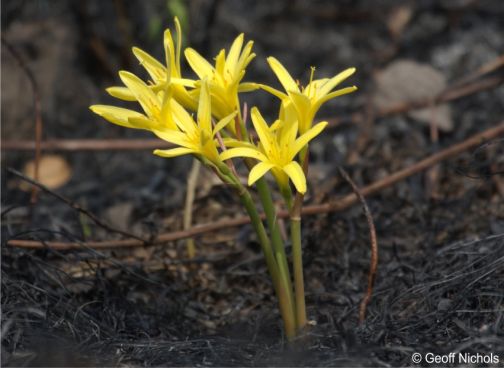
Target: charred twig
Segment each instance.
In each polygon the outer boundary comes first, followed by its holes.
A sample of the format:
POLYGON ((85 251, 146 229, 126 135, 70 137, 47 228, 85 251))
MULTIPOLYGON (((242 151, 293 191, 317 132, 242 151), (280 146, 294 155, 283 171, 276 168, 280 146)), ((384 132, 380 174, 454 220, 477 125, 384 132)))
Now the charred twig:
MULTIPOLYGON (((24 72, 28 78, 32 90, 35 116, 35 142, 34 177, 37 182, 39 178, 39 165, 41 153, 42 127, 41 106, 37 83, 33 73, 21 56, 11 44, 1 35, 1 41, 2 43, 16 60, 19 66, 24 72)), ((37 199, 38 189, 37 185, 32 187, 31 203, 36 203, 37 199)))
POLYGON ((338 169, 341 176, 349 183, 362 205, 368 224, 370 237, 371 251, 371 257, 367 289, 366 293, 360 304, 359 311, 359 319, 360 323, 363 323, 365 319, 367 306, 371 299, 376 275, 378 260, 378 246, 375 226, 374 223, 373 218, 365 199, 360 190, 347 173, 341 166, 338 169))
MULTIPOLYGON (((418 162, 411 166, 396 172, 361 189, 362 195, 369 196, 406 178, 423 171, 434 165, 491 139, 504 135, 504 121, 501 121, 494 127, 473 136, 460 143, 451 146, 418 162)), ((249 217, 238 217, 238 218, 199 225, 187 230, 165 233, 160 235, 148 243, 134 239, 116 240, 89 242, 84 243, 90 248, 101 249, 139 246, 161 244, 221 229, 243 225, 250 222, 249 217)), ((318 205, 305 206, 302 211, 302 215, 310 215, 341 211, 356 203, 358 199, 356 194, 349 194, 338 200, 318 205)), ((10 246, 28 248, 51 248, 64 250, 81 248, 81 244, 55 241, 44 242, 29 240, 13 239, 6 242, 10 246)), ((278 217, 286 218, 290 215, 288 211, 279 211, 278 217)))
POLYGON ((71 200, 53 191, 44 185, 37 181, 28 177, 16 170, 11 168, 5 168, 8 172, 18 177, 24 181, 38 188, 62 201, 70 207, 74 209, 83 214, 89 218, 97 225, 111 232, 117 233, 127 237, 135 239, 138 242, 142 242, 139 244, 145 244, 147 241, 135 235, 125 231, 111 227, 105 223, 92 213, 71 200))

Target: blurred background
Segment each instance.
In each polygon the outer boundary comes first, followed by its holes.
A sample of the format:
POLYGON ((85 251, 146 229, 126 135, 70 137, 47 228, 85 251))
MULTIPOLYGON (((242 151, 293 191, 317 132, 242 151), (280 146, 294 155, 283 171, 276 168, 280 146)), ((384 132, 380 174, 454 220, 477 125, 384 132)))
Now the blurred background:
MULTIPOLYGON (((311 65, 316 67, 315 78, 330 77, 351 66, 358 70, 343 86, 356 85, 359 91, 328 102, 317 116, 330 122, 330 128, 312 144, 309 203, 322 204, 352 190, 337 177, 337 166, 345 166, 358 186, 370 184, 477 133, 501 124, 504 116, 504 6, 501 0, 349 1, 309 0, 147 0, 2 0, 1 5, 2 239, 2 322, 10 321, 2 336, 2 357, 25 365, 27 352, 42 351, 33 355, 46 365, 52 351, 46 337, 69 336, 83 349, 145 365, 177 362, 182 365, 200 364, 199 342, 188 338, 234 326, 225 336, 252 341, 276 309, 262 265, 258 248, 248 227, 204 235, 197 239, 198 254, 204 258, 196 269, 185 265, 185 243, 177 242, 166 246, 123 250, 61 252, 44 249, 33 251, 5 246, 8 239, 82 241, 120 238, 53 196, 43 193, 33 205, 29 185, 9 168, 33 176, 36 109, 33 96, 40 98, 42 140, 51 146, 42 150, 39 179, 50 188, 91 211, 108 224, 145 238, 181 229, 189 156, 168 160, 152 155, 153 147, 110 149, 108 142, 154 138, 150 133, 117 127, 90 112, 89 104, 121 104, 104 92, 106 87, 120 84, 117 72, 123 69, 147 77, 130 50, 136 45, 163 61, 163 32, 177 15, 182 23, 184 47, 192 46, 210 61, 240 33, 253 40, 256 55, 243 80, 279 85, 265 59, 275 55, 302 84, 308 83, 311 65), (188 345, 177 345, 167 359, 167 344, 156 351, 133 343, 146 337, 167 341, 186 341, 188 345)), ((309 312, 330 337, 318 346, 330 346, 332 350, 319 364, 333 365, 351 342, 376 344, 381 347, 366 352, 358 365, 409 364, 409 356, 398 348, 393 357, 380 348, 389 343, 422 351, 435 351, 476 336, 495 327, 493 338, 502 337, 502 318, 490 312, 475 321, 476 314, 459 315, 460 324, 435 313, 449 312, 458 290, 466 290, 456 302, 470 309, 499 310, 497 275, 485 262, 502 258, 502 238, 477 249, 479 263, 462 255, 444 259, 437 250, 454 242, 504 233, 504 178, 504 148, 500 140, 470 151, 385 189, 368 201, 375 218, 381 250, 377 289, 380 297, 372 300, 368 329, 356 331, 356 308, 366 284, 369 254, 368 230, 359 206, 340 214, 308 218, 304 223, 309 312), (461 270, 472 271, 428 294, 409 287, 437 279, 461 270), (488 295, 477 294, 487 286, 488 295)), ((235 217, 241 210, 233 196, 207 173, 202 171, 194 205, 194 224, 235 217)), ((258 343, 244 353, 234 344, 214 364, 243 363, 244 356, 274 365, 263 355, 264 346, 258 343)), ((277 112, 278 101, 263 91, 242 95, 249 107, 258 106, 271 121, 277 112)), ((257 339, 272 347, 278 341, 278 330, 257 339)), ((54 352, 61 365, 78 365, 71 357, 54 352)), ((183 75, 194 76, 184 60, 183 75)))
MULTIPOLYGON (((103 1, 20 1, 2 1, 2 36, 19 54, 34 75, 41 103, 44 139, 79 139, 144 138, 151 137, 149 133, 124 129, 109 124, 89 112, 88 105, 96 103, 119 104, 104 92, 104 87, 120 84, 117 72, 125 69, 146 77, 130 50, 135 44, 163 61, 162 35, 165 28, 173 26, 173 15, 180 17, 184 33, 184 45, 193 47, 210 60, 223 48, 228 48, 233 39, 241 32, 254 41, 255 60, 251 63, 245 79, 279 85, 264 58, 274 55, 304 84, 308 82, 310 65, 317 67, 316 78, 329 77, 353 65, 359 71, 344 85, 358 85, 359 92, 330 101, 319 114, 319 118, 339 118, 345 120, 354 112, 364 113, 390 107, 398 103, 432 97, 444 91, 451 83, 459 81, 499 58, 504 48, 502 21, 503 8, 498 0, 396 1, 227 1, 223 0, 103 1)), ((463 137, 477 128, 491 123, 502 110, 502 88, 498 88, 489 99, 483 91, 467 103, 395 116, 371 133, 369 126, 355 124, 341 128, 315 150, 327 160, 342 163, 363 130, 374 139, 386 140, 390 132, 407 133, 411 127, 420 129, 418 148, 423 150, 430 145, 428 127, 433 115, 438 126, 451 137, 463 137)), ((156 184, 138 172, 136 164, 147 165, 158 175, 158 168, 186 166, 187 157, 166 162, 151 156, 148 152, 90 153, 62 154, 73 169, 70 177, 78 187, 89 178, 89 169, 100 178, 98 186, 112 197, 111 189, 122 185, 115 175, 128 177, 127 186, 136 190, 156 184), (110 183, 103 171, 114 174, 110 183)), ((2 47, 2 140, 34 140, 33 92, 26 74, 12 54, 2 47)), ((257 92, 243 96, 249 106, 257 105, 273 119, 279 103, 267 93, 257 92)), ((20 169, 31 154, 14 151, 2 157, 5 162, 20 169)), ((368 144, 369 138, 359 143, 359 149, 368 144)), ((185 64, 185 75, 194 75, 185 64)))

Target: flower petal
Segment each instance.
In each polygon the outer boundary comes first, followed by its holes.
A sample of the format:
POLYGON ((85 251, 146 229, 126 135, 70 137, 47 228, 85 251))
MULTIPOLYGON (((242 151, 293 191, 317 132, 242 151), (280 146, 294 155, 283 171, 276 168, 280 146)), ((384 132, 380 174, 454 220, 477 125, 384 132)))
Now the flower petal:
POLYGON ((142 115, 143 116, 136 116, 130 117, 129 116, 128 121, 131 125, 131 126, 136 127, 139 129, 146 129, 151 130, 159 128, 159 122, 151 120, 146 117, 142 115))
POLYGON ((170 130, 153 130, 154 134, 160 138, 175 145, 190 149, 195 149, 197 145, 195 143, 188 139, 187 135, 182 132, 178 131, 170 130))
POLYGON ((238 112, 235 112, 222 119, 217 123, 213 129, 213 137, 216 134, 225 127, 233 120, 237 113, 238 112))
POLYGON ((292 181, 296 189, 299 193, 304 194, 307 188, 306 183, 306 178, 304 174, 303 170, 299 164, 295 161, 291 161, 291 162, 282 168, 283 170, 289 177, 292 181))
POLYGON ((256 54, 251 52, 252 50, 253 45, 254 41, 252 41, 247 42, 247 43, 243 49, 242 53, 237 63, 237 70, 242 70, 246 68, 253 58, 255 58, 256 54))
POLYGON ((284 120, 278 119, 269 127, 269 128, 271 132, 274 132, 283 127, 285 123, 284 120))
POLYGON ((351 93, 357 90, 357 86, 353 86, 351 87, 347 87, 333 92, 326 95, 318 100, 317 101, 314 106, 318 109, 322 104, 336 97, 338 97, 346 94, 351 93))
MULTIPOLYGON (((175 54, 175 47, 170 29, 166 29, 164 33, 164 42, 163 40, 165 55, 165 60, 167 68, 169 72, 169 76, 180 77, 179 57, 177 58, 175 54)), ((177 48, 179 47, 177 44, 177 48)))
POLYGON ((198 76, 201 79, 208 78, 212 78, 214 69, 212 65, 198 53, 198 52, 191 48, 187 48, 184 53, 188 62, 193 70, 198 76))
POLYGON ((220 155, 221 160, 227 160, 231 158, 240 157, 247 157, 256 159, 260 161, 268 161, 267 157, 256 148, 240 147, 238 148, 233 148, 229 150, 223 151, 220 155))
POLYGON ((228 57, 226 59, 225 65, 227 70, 233 75, 236 74, 237 63, 239 58, 241 49, 242 49, 244 37, 244 34, 242 33, 235 39, 229 51, 228 57))
POLYGON ((198 153, 202 155, 208 159, 212 162, 216 162, 220 161, 219 156, 219 154, 217 148, 217 142, 213 139, 208 139, 204 134, 202 135, 201 144, 198 153))
POLYGON ((155 84, 165 81, 167 78, 167 71, 165 67, 157 60, 149 54, 139 48, 133 47, 132 49, 133 53, 140 63, 146 70, 152 79, 155 84))
POLYGON ((235 147, 245 147, 255 149, 257 148, 251 143, 249 142, 240 141, 234 138, 223 138, 222 140, 225 146, 228 147, 234 148, 235 147))
POLYGON ((288 95, 274 88, 263 84, 259 84, 259 87, 262 89, 275 96, 282 100, 287 99, 288 97, 288 95))
POLYGON ((219 53, 215 59, 215 68, 217 73, 221 75, 223 75, 225 70, 226 57, 225 56, 225 50, 223 49, 221 49, 219 53))
POLYGON ((139 78, 135 75, 129 72, 125 71, 120 71, 119 75, 124 84, 126 85, 141 105, 144 110, 149 117, 155 116, 159 111, 159 101, 157 97, 151 89, 139 78))
POLYGON ((289 95, 296 111, 298 119, 300 132, 303 133, 310 128, 312 122, 309 115, 311 108, 311 102, 309 98, 305 95, 301 93, 297 92, 289 92, 289 95))
POLYGON ((171 83, 185 87, 195 88, 195 81, 190 79, 184 78, 178 78, 174 77, 172 78, 171 79, 171 83))
MULTIPOLYGON (((245 74, 245 70, 239 70, 233 77, 231 81, 229 81, 226 89, 227 91, 231 91, 233 92, 228 92, 229 97, 234 96, 235 91, 238 91, 240 81, 242 80, 245 74)), ((221 82, 225 85, 226 83, 225 81, 221 82)))
POLYGON ((298 120, 298 117, 296 109, 292 101, 288 98, 287 98, 283 100, 282 99, 279 115, 279 119, 283 121, 291 121, 298 120))
POLYGON ((175 16, 174 19, 176 30, 177 43, 176 47, 175 62, 175 67, 177 74, 175 75, 180 76, 181 76, 180 63, 181 54, 182 38, 182 31, 180 23, 178 17, 175 16))
POLYGON ((310 99, 305 95, 299 92, 289 92, 289 96, 291 99, 296 109, 301 116, 305 114, 309 109, 311 104, 310 99))
POLYGON ((256 132, 262 145, 264 148, 265 152, 270 152, 273 150, 272 133, 257 107, 253 107, 251 111, 251 118, 256 132))
POLYGON ((156 149, 153 153, 156 155, 163 157, 169 158, 188 154, 194 153, 194 150, 188 148, 178 147, 179 148, 167 149, 166 150, 156 149))
POLYGON ((249 174, 248 181, 248 185, 251 186, 258 180, 266 174, 269 170, 275 166, 275 165, 269 162, 260 162, 252 168, 249 174))
POLYGON ((173 114, 174 119, 176 124, 179 128, 181 130, 189 135, 195 135, 198 129, 196 124, 192 116, 187 112, 185 108, 178 103, 175 99, 170 99, 170 109, 173 114))
POLYGON ((238 85, 238 92, 250 92, 258 89, 259 88, 260 88, 259 84, 251 82, 246 82, 238 85))
POLYGON ((285 122, 284 121, 284 125, 280 131, 279 138, 278 136, 279 145, 282 150, 288 150, 294 145, 298 131, 298 120, 289 120, 285 122))
POLYGON ((356 69, 354 68, 349 68, 330 79, 324 84, 319 88, 318 93, 319 96, 324 96, 328 94, 331 90, 343 81, 355 73, 356 69))
POLYGON ((114 86, 106 89, 107 93, 116 98, 126 101, 136 101, 136 99, 132 92, 126 87, 114 86))
POLYGON ((326 121, 317 124, 310 129, 305 133, 298 138, 296 140, 291 149, 289 153, 289 159, 292 160, 298 152, 300 152, 308 143, 310 141, 322 132, 328 124, 326 121))
POLYGON ((172 106, 171 102, 173 97, 173 90, 172 85, 168 85, 165 90, 161 107, 159 122, 160 122, 160 130, 166 130, 164 129, 174 130, 178 130, 178 127, 175 121, 171 106, 172 106))
POLYGON ((268 57, 267 60, 271 68, 276 75, 282 85, 286 91, 295 91, 299 92, 299 88, 295 81, 284 67, 276 58, 272 57, 268 57))
POLYGON ((199 99, 199 103, 197 117, 199 128, 211 135, 210 132, 212 132, 211 117, 211 106, 210 93, 208 83, 206 77, 202 82, 200 94, 199 99))
POLYGON ((90 110, 104 118, 110 122, 115 124, 129 128, 150 130, 150 126, 146 125, 144 126, 140 126, 133 124, 128 120, 131 118, 147 118, 142 114, 135 111, 123 108, 113 106, 103 105, 91 105, 90 110))

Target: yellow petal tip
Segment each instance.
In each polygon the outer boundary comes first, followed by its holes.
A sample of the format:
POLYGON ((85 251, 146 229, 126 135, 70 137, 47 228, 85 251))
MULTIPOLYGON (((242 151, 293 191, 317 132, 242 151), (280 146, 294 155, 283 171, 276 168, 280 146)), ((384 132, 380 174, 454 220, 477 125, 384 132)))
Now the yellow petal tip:
POLYGON ((129 78, 127 77, 131 77, 132 73, 129 72, 124 70, 122 70, 118 72, 120 78, 123 79, 124 77, 129 78))

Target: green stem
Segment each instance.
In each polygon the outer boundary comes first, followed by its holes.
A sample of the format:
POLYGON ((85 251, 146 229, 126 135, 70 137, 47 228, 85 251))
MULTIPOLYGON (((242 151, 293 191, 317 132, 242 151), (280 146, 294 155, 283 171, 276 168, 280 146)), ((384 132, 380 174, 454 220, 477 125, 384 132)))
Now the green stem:
POLYGON ((232 173, 224 163, 218 164, 212 165, 216 170, 217 175, 225 182, 233 186, 237 191, 243 204, 246 209, 252 224, 258 236, 261 247, 266 260, 268 270, 271 276, 277 297, 279 301, 279 307, 284 323, 284 329, 288 340, 292 340, 296 335, 297 330, 295 312, 293 304, 292 287, 290 280, 285 277, 285 270, 282 263, 278 263, 273 252, 270 240, 267 234, 254 202, 249 192, 232 173))
POLYGON ((279 265, 280 271, 287 288, 289 302, 292 313, 294 315, 296 311, 295 305, 290 271, 285 250, 285 247, 281 235, 275 208, 269 188, 264 177, 256 182, 259 195, 265 213, 268 226, 271 232, 271 236, 273 248, 276 255, 276 259, 279 265))
POLYGON ((291 227, 291 237, 293 250, 292 254, 293 258, 294 284, 295 288, 296 310, 296 322, 298 331, 304 328, 307 320, 306 315, 305 297, 304 284, 301 239, 301 217, 292 216, 290 225, 291 227))
POLYGON ((280 191, 282 196, 288 209, 290 212, 293 206, 293 202, 292 198, 293 196, 291 188, 288 185, 284 187, 280 187, 280 191))
POLYGON ((251 220, 253 226, 258 236, 266 261, 269 271, 273 281, 279 302, 280 310, 284 323, 284 327, 287 338, 290 340, 294 338, 296 334, 296 322, 292 307, 292 300, 289 294, 289 287, 290 283, 285 278, 281 263, 277 263, 274 256, 269 239, 266 232, 251 196, 245 188, 241 187, 239 193, 241 200, 247 211, 251 220))
MULTIPOLYGON (((306 314, 305 295, 302 256, 301 223, 301 212, 304 198, 304 194, 297 192, 290 211, 291 238, 293 250, 293 262, 294 280, 296 304, 296 313, 297 333, 306 326, 307 319, 306 314)), ((306 177, 307 176, 308 170, 308 146, 306 146, 301 150, 300 159, 306 177)), ((292 204, 292 194, 289 198, 292 204)))

